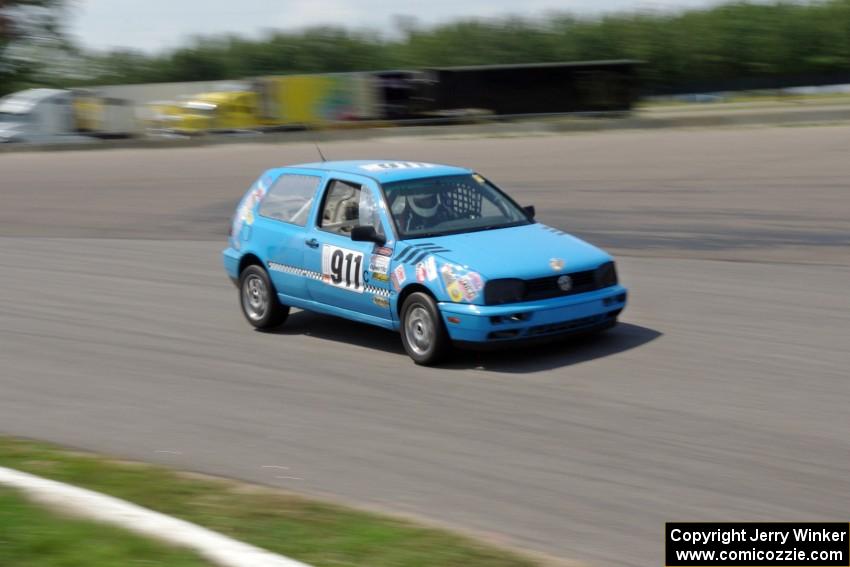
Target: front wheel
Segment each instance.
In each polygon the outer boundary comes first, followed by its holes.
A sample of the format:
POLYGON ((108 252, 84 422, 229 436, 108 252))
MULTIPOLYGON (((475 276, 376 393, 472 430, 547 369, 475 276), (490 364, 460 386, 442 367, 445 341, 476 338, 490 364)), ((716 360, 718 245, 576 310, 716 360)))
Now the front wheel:
POLYGON ((401 334, 403 345, 407 353, 416 364, 423 365, 434 365, 446 358, 450 350, 450 340, 444 326, 436 303, 428 294, 417 292, 406 298, 401 311, 401 334))
POLYGON ((289 307, 283 305, 278 301, 277 296, 266 272, 262 267, 255 265, 250 265, 241 272, 239 289, 240 297, 240 303, 243 313, 250 324, 259 329, 269 329, 283 324, 289 313, 289 307))

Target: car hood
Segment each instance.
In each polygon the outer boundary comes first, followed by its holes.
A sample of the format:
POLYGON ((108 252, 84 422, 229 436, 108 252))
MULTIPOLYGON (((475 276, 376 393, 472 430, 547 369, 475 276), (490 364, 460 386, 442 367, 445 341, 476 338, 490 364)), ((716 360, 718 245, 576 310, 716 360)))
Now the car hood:
POLYGON ((522 226, 410 240, 403 243, 418 251, 403 249, 396 258, 414 264, 432 254, 447 262, 478 272, 486 279, 505 278, 519 278, 528 279, 592 269, 611 259, 610 255, 592 245, 559 230, 540 223, 522 226), (560 261, 564 262, 562 269, 556 269, 560 261))

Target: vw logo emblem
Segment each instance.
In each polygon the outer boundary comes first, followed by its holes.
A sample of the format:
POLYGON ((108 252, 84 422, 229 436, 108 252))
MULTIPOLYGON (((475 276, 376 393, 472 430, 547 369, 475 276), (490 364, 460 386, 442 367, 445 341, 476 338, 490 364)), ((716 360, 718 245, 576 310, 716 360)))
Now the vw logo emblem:
POLYGON ((560 258, 552 258, 549 262, 550 268, 555 271, 561 271, 564 267, 564 260, 560 258))
POLYGON ((565 292, 569 291, 572 287, 572 278, 567 275, 561 275, 557 280, 557 284, 560 289, 565 292))

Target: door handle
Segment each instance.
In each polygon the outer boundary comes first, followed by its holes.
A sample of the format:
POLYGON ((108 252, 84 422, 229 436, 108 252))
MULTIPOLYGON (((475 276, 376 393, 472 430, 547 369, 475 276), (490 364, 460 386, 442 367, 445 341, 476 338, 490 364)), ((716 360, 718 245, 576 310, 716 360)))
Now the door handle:
POLYGON ((319 245, 319 241, 315 238, 305 241, 306 245, 312 248, 317 248, 319 245))

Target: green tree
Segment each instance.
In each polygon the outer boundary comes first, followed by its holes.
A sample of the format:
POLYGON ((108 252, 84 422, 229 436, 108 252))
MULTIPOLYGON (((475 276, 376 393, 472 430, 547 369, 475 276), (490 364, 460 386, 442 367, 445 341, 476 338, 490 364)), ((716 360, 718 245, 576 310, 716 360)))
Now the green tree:
POLYGON ((49 58, 48 53, 64 50, 68 47, 61 32, 61 26, 64 15, 63 0, 0 0, 0 96, 44 81, 40 74, 49 58))
POLYGON ((789 1, 779 0, 773 3, 736 1, 714 7, 673 12, 625 12, 590 18, 557 13, 534 19, 464 20, 424 29, 411 19, 398 19, 397 26, 402 33, 391 39, 370 30, 353 31, 337 27, 319 27, 293 32, 274 31, 257 40, 228 36, 194 38, 184 47, 159 56, 123 51, 90 57, 90 84, 226 79, 235 79, 269 74, 334 72, 398 68, 612 59, 629 58, 646 62, 641 70, 644 87, 651 90, 745 78, 850 71, 850 0, 789 1))

